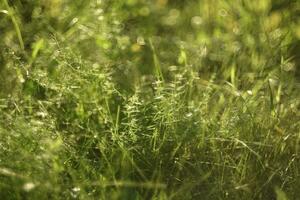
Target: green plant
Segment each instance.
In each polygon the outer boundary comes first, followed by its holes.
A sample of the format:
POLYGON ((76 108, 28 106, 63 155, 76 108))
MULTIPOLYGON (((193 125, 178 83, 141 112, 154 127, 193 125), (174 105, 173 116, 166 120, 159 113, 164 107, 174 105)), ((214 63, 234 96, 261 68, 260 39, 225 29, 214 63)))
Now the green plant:
POLYGON ((277 1, 263 0, 195 0, 191 1, 139 0, 94 1, 90 0, 15 1, 1 0, 0 6, 0 199, 210 199, 297 199, 300 187, 299 166, 300 119, 299 110, 299 21, 297 17, 300 5, 296 0, 277 1))

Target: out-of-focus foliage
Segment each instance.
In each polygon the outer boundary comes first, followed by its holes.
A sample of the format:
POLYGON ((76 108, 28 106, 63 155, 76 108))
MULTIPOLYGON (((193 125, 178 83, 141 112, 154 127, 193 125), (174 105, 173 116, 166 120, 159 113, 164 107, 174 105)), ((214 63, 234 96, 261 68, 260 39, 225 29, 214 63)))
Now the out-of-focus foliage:
POLYGON ((299 150, 300 113, 300 2, 296 0, 39 0, 0 0, 0 199, 200 199, 297 199, 300 187, 299 150))

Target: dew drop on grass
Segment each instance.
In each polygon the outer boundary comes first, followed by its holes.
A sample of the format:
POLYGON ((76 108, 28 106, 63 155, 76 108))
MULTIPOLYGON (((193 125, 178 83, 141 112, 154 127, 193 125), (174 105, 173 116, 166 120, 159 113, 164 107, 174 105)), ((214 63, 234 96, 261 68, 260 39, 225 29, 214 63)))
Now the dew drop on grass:
POLYGON ((103 21, 104 20, 104 16, 98 16, 98 18, 96 18, 100 21, 103 21))
POLYGON ((79 19, 76 17, 74 18, 73 18, 70 24, 70 26, 71 26, 77 23, 79 19))
POLYGON ((95 12, 96 15, 99 15, 103 13, 103 9, 99 8, 100 9, 96 9, 95 12))
POLYGON ((73 198, 77 198, 81 189, 79 188, 81 187, 76 187, 72 188, 72 189, 70 193, 73 198))
POLYGON ((159 96, 157 96, 153 99, 158 100, 163 99, 163 96, 161 95, 159 96))
POLYGON ((71 189, 73 190, 71 191, 75 192, 79 192, 81 190, 80 187, 75 187, 71 189))
POLYGON ((28 182, 23 185, 23 190, 27 192, 28 192, 34 189, 36 186, 35 184, 31 182, 28 182))
POLYGON ((139 36, 137 39, 137 44, 142 45, 140 46, 145 45, 145 41, 143 37, 139 36))
POLYGON ((169 71, 174 72, 172 71, 177 71, 178 67, 174 65, 170 66, 169 66, 168 70, 169 68, 169 71))
POLYGON ((250 90, 247 90, 247 93, 252 96, 253 94, 254 93, 250 90))
POLYGON ((6 10, 0 10, 0 13, 7 14, 8 14, 8 11, 6 10))
POLYGON ((43 118, 45 118, 48 114, 45 112, 38 112, 37 111, 36 116, 43 118))
POLYGON ((194 16, 193 18, 192 16, 191 23, 192 25, 197 26, 201 25, 203 23, 203 19, 199 16, 194 16))
POLYGON ((187 112, 186 117, 188 117, 188 118, 192 116, 193 115, 190 111, 190 113, 188 113, 187 112))

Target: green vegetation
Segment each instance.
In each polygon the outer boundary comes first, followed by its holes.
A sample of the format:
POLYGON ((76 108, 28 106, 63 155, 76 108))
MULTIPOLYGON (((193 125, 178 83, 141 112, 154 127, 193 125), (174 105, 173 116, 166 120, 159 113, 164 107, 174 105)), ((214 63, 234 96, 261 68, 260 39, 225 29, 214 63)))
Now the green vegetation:
POLYGON ((300 1, 294 0, 84 0, 0 0, 0 200, 31 199, 151 199, 155 200, 184 199, 266 199, 291 200, 300 198, 300 16, 300 1))

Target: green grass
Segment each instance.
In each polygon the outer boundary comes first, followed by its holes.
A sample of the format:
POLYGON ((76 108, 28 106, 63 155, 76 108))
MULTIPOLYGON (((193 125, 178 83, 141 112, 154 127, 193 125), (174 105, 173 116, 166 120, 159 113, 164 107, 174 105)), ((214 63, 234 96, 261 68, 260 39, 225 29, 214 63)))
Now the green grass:
POLYGON ((104 0, 56 0, 48 1, 0 0, 0 199, 151 199, 155 200, 184 199, 265 199, 290 200, 299 199, 300 177, 300 42, 299 0, 116 0, 112 1, 104 0))

